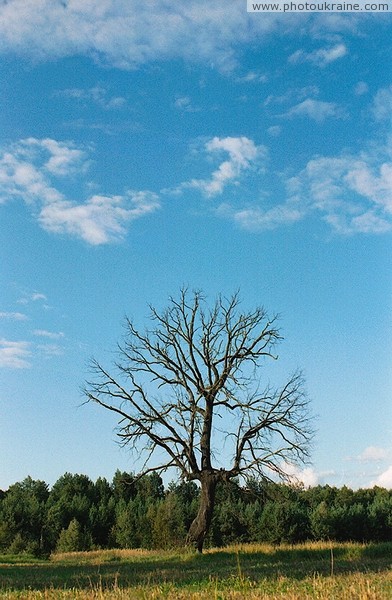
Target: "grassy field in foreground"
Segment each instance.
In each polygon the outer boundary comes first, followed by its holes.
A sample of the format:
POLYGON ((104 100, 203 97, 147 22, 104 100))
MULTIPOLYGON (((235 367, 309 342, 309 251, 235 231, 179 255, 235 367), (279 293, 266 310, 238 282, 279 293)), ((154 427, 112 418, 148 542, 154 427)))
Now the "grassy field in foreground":
POLYGON ((289 600, 326 599, 346 600, 350 599, 377 600, 392 598, 392 544, 317 544, 291 546, 246 545, 206 551, 202 556, 186 551, 166 551, 113 550, 53 555, 48 562, 0 555, 0 597, 11 600, 20 599, 95 599, 105 598, 116 600, 134 599, 149 600, 164 598, 171 600, 200 599, 261 599, 284 598, 289 600))

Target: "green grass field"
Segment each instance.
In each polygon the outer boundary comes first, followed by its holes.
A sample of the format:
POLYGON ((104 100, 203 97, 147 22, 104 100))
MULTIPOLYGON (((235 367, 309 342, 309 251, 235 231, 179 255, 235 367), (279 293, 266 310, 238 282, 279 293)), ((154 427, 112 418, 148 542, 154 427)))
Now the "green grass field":
POLYGON ((243 599, 261 599, 286 598, 290 600, 325 599, 346 600, 350 599, 375 600, 392 599, 392 544, 324 544, 318 543, 291 547, 287 546, 247 545, 207 551, 201 556, 188 551, 171 551, 114 550, 54 555, 47 561, 17 556, 0 556, 0 597, 10 599, 97 599, 101 598, 153 600, 163 598, 171 600, 243 599))

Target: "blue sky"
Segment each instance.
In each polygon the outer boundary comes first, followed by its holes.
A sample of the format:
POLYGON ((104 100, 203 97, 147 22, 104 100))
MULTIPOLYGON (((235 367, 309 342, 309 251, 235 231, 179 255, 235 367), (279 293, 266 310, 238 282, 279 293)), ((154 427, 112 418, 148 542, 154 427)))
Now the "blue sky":
POLYGON ((392 109, 391 16, 379 14, 247 14, 245 1, 190 0, 186 2, 98 0, 10 0, 0 6, 1 151, 0 160, 1 268, 0 329, 0 490, 28 475, 52 483, 66 471, 111 478, 116 469, 138 470, 131 454, 117 446, 112 416, 95 406, 83 404, 81 391, 92 355, 110 365, 127 314, 142 327, 147 323, 148 302, 162 308, 183 284, 203 289, 212 302, 218 293, 229 294, 240 287, 245 308, 262 304, 272 313, 279 313, 283 340, 279 359, 267 372, 276 384, 298 367, 303 368, 318 428, 311 464, 298 474, 306 484, 326 483, 356 487, 378 484, 392 488, 391 359, 392 109))

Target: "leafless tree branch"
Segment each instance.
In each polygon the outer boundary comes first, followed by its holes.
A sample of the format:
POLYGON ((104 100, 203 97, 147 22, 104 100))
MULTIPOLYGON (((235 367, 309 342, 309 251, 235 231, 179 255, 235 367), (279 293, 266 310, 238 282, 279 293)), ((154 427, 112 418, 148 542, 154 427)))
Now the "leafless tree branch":
POLYGON ((150 306, 153 328, 140 331, 129 318, 125 324, 126 332, 123 344, 119 346, 120 359, 116 365, 117 375, 111 375, 97 360, 91 363, 95 381, 87 382, 85 390, 86 398, 115 413, 119 417, 118 434, 123 444, 135 449, 145 458, 145 472, 158 471, 174 467, 188 480, 199 480, 202 487, 201 504, 198 516, 190 531, 191 538, 202 545, 211 516, 215 486, 218 481, 256 474, 260 477, 284 476, 288 462, 300 463, 307 459, 312 432, 309 414, 309 402, 304 389, 304 379, 300 372, 294 373, 281 388, 273 389, 268 383, 260 394, 260 367, 266 359, 276 360, 275 346, 282 339, 277 326, 277 316, 270 318, 262 307, 243 313, 238 292, 229 298, 219 297, 210 309, 203 294, 182 289, 178 299, 171 298, 167 309, 161 312, 150 306), (223 440, 232 440, 232 457, 222 456, 223 440), (157 466, 150 464, 158 449, 168 457, 157 466), (226 460, 226 469, 216 464, 215 457, 226 460))

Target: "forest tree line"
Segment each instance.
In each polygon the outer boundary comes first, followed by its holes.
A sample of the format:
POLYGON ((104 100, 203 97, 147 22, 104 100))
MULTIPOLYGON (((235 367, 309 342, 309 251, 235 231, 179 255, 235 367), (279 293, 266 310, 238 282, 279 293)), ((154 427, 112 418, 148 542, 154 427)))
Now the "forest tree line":
MULTIPOLYGON (((155 473, 138 478, 131 474, 117 471, 111 483, 100 477, 94 482, 86 475, 66 473, 58 479, 51 489, 45 482, 28 478, 12 485, 4 492, 0 491, 0 552, 46 555, 54 551, 63 552, 107 548, 167 548, 184 545, 187 531, 197 511, 199 488, 194 482, 170 483, 165 490, 161 476, 155 473)), ((379 487, 355 490, 346 487, 338 488, 327 485, 308 488, 263 482, 254 480, 244 489, 233 483, 218 485, 213 519, 207 542, 210 547, 242 542, 297 543, 308 540, 365 541, 392 541, 392 491, 379 487)))

